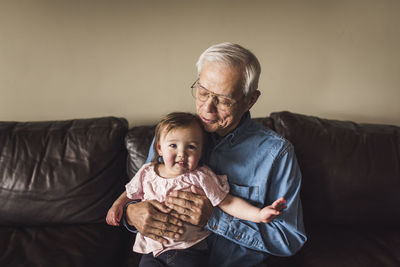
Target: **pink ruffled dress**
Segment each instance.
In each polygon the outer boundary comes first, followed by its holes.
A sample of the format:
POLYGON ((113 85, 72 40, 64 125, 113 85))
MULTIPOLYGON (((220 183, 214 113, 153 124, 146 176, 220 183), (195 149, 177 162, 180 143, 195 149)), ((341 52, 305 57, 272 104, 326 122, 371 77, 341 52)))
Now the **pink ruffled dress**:
MULTIPOLYGON (((191 172, 188 172, 175 178, 163 178, 156 174, 154 164, 148 163, 143 166, 126 186, 126 190, 128 198, 133 199, 165 201, 167 195, 172 191, 177 190, 190 191, 191 184, 201 188, 205 193, 207 197, 211 202, 213 206, 217 206, 226 196, 229 191, 229 186, 226 175, 216 175, 207 166, 202 166, 191 172)), ((145 254, 152 252, 155 257, 168 250, 177 249, 184 249, 190 247, 204 239, 211 233, 199 227, 188 224, 184 224, 185 232, 178 241, 167 238, 169 242, 166 246, 152 239, 145 237, 137 232, 135 243, 133 247, 134 252, 145 254)))

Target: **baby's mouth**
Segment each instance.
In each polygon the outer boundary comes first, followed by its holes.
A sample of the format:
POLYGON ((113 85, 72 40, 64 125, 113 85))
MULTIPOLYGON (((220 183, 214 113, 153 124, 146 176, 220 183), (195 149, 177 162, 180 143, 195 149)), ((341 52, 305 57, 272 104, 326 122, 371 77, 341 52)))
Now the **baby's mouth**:
POLYGON ((181 167, 184 167, 185 166, 185 162, 183 161, 177 161, 176 164, 181 167))

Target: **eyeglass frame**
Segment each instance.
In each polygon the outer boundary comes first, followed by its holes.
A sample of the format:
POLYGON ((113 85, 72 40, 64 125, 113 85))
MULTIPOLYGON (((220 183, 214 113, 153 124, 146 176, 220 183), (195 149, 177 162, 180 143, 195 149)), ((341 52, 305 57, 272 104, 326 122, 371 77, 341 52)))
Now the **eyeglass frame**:
POLYGON ((213 92, 209 90, 199 83, 199 78, 197 78, 190 88, 191 88, 191 93, 194 98, 199 101, 203 103, 207 101, 211 95, 213 100, 212 102, 217 109, 224 110, 230 110, 236 105, 243 99, 245 98, 245 94, 244 96, 237 100, 233 98, 227 97, 222 95, 216 94, 213 92), (196 84, 208 93, 207 99, 203 101, 198 98, 195 94, 194 91, 198 92, 197 91, 196 84), (218 104, 220 103, 219 98, 220 97, 221 97, 233 102, 233 103, 228 106, 227 107, 226 109, 222 109, 218 108, 218 104), (217 98, 217 102, 213 99, 217 98))

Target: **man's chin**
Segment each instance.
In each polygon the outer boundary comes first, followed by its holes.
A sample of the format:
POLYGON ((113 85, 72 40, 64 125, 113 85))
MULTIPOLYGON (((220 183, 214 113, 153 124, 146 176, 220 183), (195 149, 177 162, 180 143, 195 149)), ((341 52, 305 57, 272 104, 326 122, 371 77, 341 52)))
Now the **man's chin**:
POLYGON ((214 124, 209 124, 203 123, 204 129, 205 131, 211 133, 216 131, 218 127, 214 124))
POLYGON ((200 116, 200 118, 202 122, 204 129, 208 132, 214 132, 216 129, 217 123, 215 121, 209 120, 206 119, 200 116))

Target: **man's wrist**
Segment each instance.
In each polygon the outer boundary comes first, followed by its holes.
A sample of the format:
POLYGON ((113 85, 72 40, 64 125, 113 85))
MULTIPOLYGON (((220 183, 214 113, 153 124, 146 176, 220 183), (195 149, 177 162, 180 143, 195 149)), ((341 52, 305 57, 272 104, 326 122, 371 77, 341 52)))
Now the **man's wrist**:
POLYGON ((131 204, 135 204, 141 201, 137 200, 134 200, 125 204, 123 210, 122 223, 124 226, 129 232, 136 233, 138 232, 136 228, 128 223, 126 216, 126 211, 129 205, 131 204))

